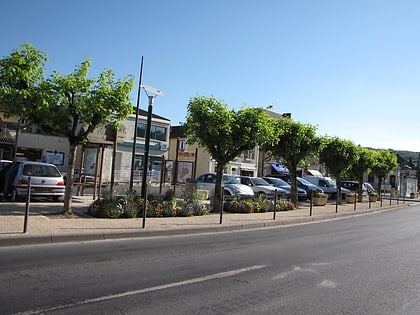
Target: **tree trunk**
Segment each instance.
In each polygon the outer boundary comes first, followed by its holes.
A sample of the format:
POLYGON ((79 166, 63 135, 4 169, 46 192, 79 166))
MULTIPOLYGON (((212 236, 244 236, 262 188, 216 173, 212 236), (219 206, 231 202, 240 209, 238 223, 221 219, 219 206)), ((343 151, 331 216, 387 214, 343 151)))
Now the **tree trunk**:
POLYGON ((338 205, 340 205, 342 204, 342 200, 341 183, 341 178, 340 176, 336 176, 336 200, 338 205))
POLYGON ((362 196, 363 191, 362 186, 363 188, 363 177, 359 177, 358 183, 359 185, 357 192, 358 194, 358 202, 362 202, 363 200, 363 194, 362 196))
POLYGON ((298 209, 298 203, 297 184, 297 163, 296 163, 292 160, 288 161, 287 160, 287 164, 289 169, 290 175, 291 195, 291 201, 298 209))
POLYGON ((66 183, 64 201, 64 207, 63 211, 65 214, 70 216, 73 215, 72 208, 72 199, 73 191, 72 193, 73 183, 73 177, 75 165, 77 146, 73 144, 70 143, 69 156, 67 175, 67 179, 66 183))
POLYGON ((378 176, 379 179, 378 184, 378 192, 381 200, 382 198, 382 177, 380 177, 378 176))
POLYGON ((222 190, 223 172, 224 166, 218 163, 216 169, 216 179, 214 196, 213 205, 213 211, 217 213, 221 211, 222 207, 222 190))

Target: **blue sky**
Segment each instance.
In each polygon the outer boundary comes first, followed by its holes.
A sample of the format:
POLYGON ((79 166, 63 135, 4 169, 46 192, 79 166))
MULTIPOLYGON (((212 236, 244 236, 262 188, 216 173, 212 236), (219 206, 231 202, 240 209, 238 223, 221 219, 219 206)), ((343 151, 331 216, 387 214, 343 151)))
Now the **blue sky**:
MULTIPOLYGON (((416 131, 420 115, 420 0, 350 0, 287 1, 279 0, 157 0, 153 1, 131 0, 76 0, 68 1, 46 0, 2 0, 0 24, 0 57, 4 57, 24 42, 28 42, 48 54, 47 71, 57 70, 64 75, 70 72, 87 57, 92 60, 91 76, 96 76, 106 68, 112 69, 118 79, 131 74, 138 83, 141 56, 144 56, 143 83, 161 89, 166 95, 155 100, 154 112, 171 120, 173 125, 184 123, 189 99, 197 95, 212 96, 224 101, 234 110, 244 105, 251 107, 265 107, 273 104, 273 111, 280 113, 290 112, 294 120, 317 126, 319 135, 337 136, 352 141, 358 145, 377 148, 420 151, 420 137, 416 131)), ((143 109, 147 108, 147 100, 143 91, 140 104, 143 109)), ((137 88, 132 95, 136 105, 137 88)))

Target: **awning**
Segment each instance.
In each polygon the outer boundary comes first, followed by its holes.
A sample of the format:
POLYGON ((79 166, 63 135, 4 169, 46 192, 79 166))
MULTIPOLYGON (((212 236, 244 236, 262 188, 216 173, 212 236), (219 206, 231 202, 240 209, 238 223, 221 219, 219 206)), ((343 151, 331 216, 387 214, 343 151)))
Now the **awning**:
POLYGON ((289 171, 287 167, 287 166, 281 164, 275 163, 274 163, 270 165, 272 166, 272 167, 276 172, 281 173, 289 173, 289 171))
POLYGON ((307 171, 309 175, 320 177, 323 177, 322 173, 317 170, 311 170, 307 169, 309 170, 307 171))
POLYGON ((7 130, 6 128, 2 130, 0 134, 0 144, 9 145, 15 145, 15 140, 11 135, 8 129, 7 130))

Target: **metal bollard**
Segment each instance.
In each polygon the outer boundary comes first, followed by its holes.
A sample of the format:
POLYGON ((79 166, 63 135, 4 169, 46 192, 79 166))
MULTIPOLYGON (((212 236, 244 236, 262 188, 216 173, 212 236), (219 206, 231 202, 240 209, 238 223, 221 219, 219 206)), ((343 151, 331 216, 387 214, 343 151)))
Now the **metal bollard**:
POLYGON ((23 233, 27 233, 27 229, 29 214, 30 203, 31 189, 31 177, 29 177, 28 180, 28 186, 26 198, 25 216, 24 221, 24 226, 23 233))
POLYGON ((275 189, 274 198, 274 209, 273 216, 273 220, 276 220, 276 216, 277 200, 277 189, 275 189))

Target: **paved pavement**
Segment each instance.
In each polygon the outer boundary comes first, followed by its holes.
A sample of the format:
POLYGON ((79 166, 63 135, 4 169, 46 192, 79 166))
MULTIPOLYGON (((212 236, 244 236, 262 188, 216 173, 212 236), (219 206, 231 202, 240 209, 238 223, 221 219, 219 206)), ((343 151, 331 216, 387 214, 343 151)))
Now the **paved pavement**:
POLYGON ((16 203, 6 202, 0 203, 0 246, 7 246, 69 242, 75 242, 99 240, 159 236, 165 236, 230 231, 272 227, 313 222, 366 214, 381 211, 387 211, 415 204, 420 200, 416 199, 398 200, 383 199, 382 203, 378 201, 373 203, 366 202, 354 204, 348 204, 344 201, 336 210, 335 202, 331 202, 325 206, 312 206, 312 213, 308 202, 300 203, 299 208, 291 211, 287 211, 253 214, 238 214, 224 213, 220 225, 220 214, 213 213, 205 216, 164 218, 146 218, 143 229, 143 218, 129 219, 100 219, 87 216, 87 208, 93 199, 90 195, 81 197, 74 197, 72 204, 75 215, 71 218, 67 218, 61 214, 63 205, 59 203, 36 201, 29 204, 29 215, 26 227, 26 233, 23 233, 24 229, 26 203, 16 203))

